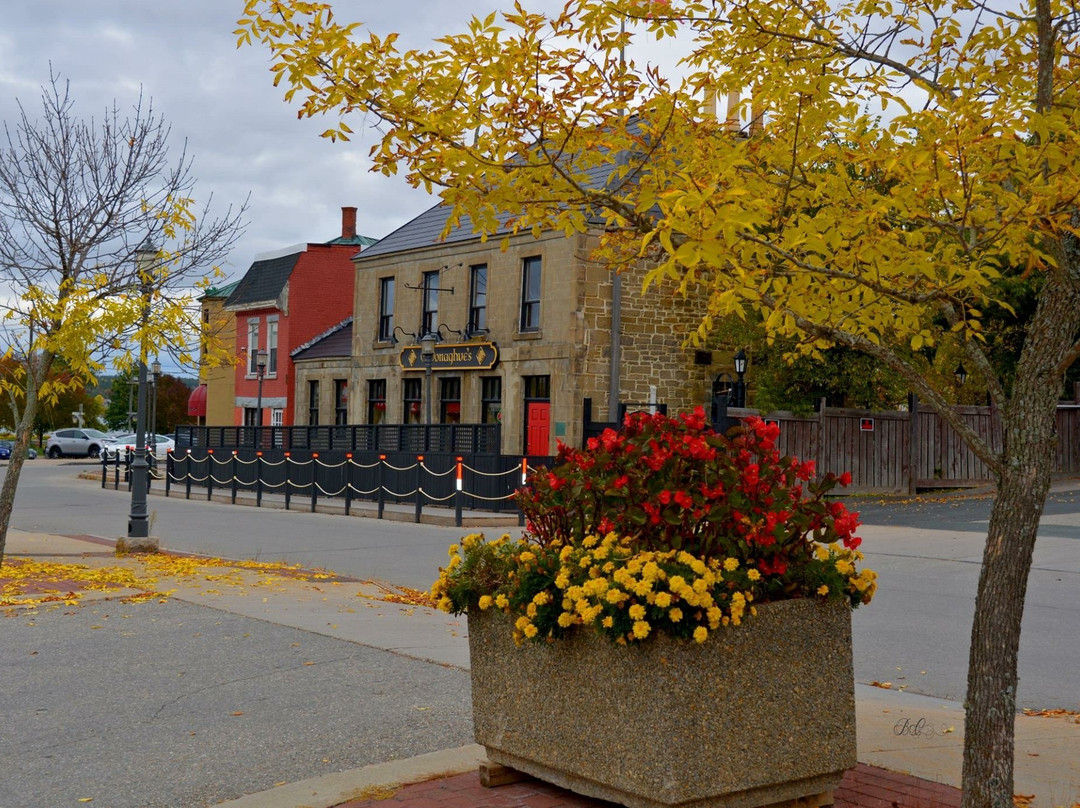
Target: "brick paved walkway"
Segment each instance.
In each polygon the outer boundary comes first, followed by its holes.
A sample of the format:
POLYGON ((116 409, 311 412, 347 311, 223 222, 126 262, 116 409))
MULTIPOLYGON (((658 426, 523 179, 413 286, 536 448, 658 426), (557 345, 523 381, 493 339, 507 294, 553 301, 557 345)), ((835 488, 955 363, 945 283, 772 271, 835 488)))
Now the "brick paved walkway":
MULTIPOLYGON (((489 789, 481 786, 476 771, 465 774, 437 779, 403 787, 391 797, 380 794, 371 799, 356 800, 341 804, 338 808, 484 808, 618 808, 611 803, 584 797, 537 780, 530 780, 489 789)), ((841 785, 835 793, 835 808, 960 808, 960 793, 958 789, 859 763, 856 768, 846 773, 841 785)))

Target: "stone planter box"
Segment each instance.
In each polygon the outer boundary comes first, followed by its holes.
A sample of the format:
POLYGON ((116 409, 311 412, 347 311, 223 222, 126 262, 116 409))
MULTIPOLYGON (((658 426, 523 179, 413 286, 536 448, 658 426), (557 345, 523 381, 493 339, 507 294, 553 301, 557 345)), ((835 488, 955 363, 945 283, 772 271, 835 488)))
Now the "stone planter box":
POLYGON ((513 645, 509 619, 501 613, 472 611, 468 614, 475 735, 492 760, 573 791, 635 808, 756 808, 829 793, 856 762, 855 714, 850 611, 804 599, 763 605, 740 626, 714 632, 703 645, 658 634, 639 645, 622 647, 586 629, 552 644, 513 645))

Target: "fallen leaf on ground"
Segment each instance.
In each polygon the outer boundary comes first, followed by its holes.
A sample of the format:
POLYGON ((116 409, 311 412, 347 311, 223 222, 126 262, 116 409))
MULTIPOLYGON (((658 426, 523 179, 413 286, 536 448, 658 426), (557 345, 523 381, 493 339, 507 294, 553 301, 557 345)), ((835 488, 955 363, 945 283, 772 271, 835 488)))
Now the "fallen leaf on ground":
POLYGON ((870 686, 876 687, 884 689, 892 689, 892 682, 880 682, 875 680, 870 683, 870 686))

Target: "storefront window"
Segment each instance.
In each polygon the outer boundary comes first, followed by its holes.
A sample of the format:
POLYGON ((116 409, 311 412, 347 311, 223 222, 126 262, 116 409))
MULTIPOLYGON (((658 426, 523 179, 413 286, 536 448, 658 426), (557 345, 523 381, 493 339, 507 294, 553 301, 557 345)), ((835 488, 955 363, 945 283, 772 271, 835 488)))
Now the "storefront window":
POLYGON ((416 424, 423 423, 422 410, 422 378, 405 378, 403 384, 404 424, 416 424))
POLYGON ((481 377, 481 423, 487 423, 502 422, 502 382, 501 377, 481 377))
POLYGON ((440 423, 461 423, 461 377, 440 378, 440 423))
POLYGON ((386 379, 368 380, 368 399, 367 422, 370 424, 377 424, 383 422, 386 416, 386 379))

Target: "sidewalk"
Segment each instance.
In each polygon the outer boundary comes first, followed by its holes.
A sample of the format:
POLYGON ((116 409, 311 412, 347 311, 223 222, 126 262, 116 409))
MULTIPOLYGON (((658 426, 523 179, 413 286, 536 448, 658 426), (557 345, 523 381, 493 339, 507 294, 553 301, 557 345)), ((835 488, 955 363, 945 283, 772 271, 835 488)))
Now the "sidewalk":
MULTIPOLYGON (((319 582, 279 580, 257 588, 178 579, 161 579, 155 586, 176 600, 378 649, 440 669, 460 671, 469 668, 465 621, 432 610, 387 600, 387 589, 377 583, 335 578, 319 582)), ((889 689, 856 685, 859 766, 847 774, 836 795, 837 805, 851 808, 923 808, 958 805, 963 735, 963 712, 960 704, 889 689)), ((284 783, 221 804, 236 808, 378 808, 389 805, 410 808, 597 808, 608 805, 532 780, 490 789, 481 788, 476 769, 485 752, 472 744, 284 783)), ((1070 807, 1080 800, 1080 727, 1074 716, 1017 716, 1016 793, 1035 796, 1036 808, 1070 807)), ((96 566, 135 563, 132 559, 115 559, 107 541, 84 536, 68 537, 11 530, 8 539, 7 554, 96 566)), ((141 606, 136 606, 124 617, 138 623, 141 606)), ((89 591, 83 598, 89 604, 105 595, 89 591)), ((109 804, 104 794, 96 802, 109 804)))

